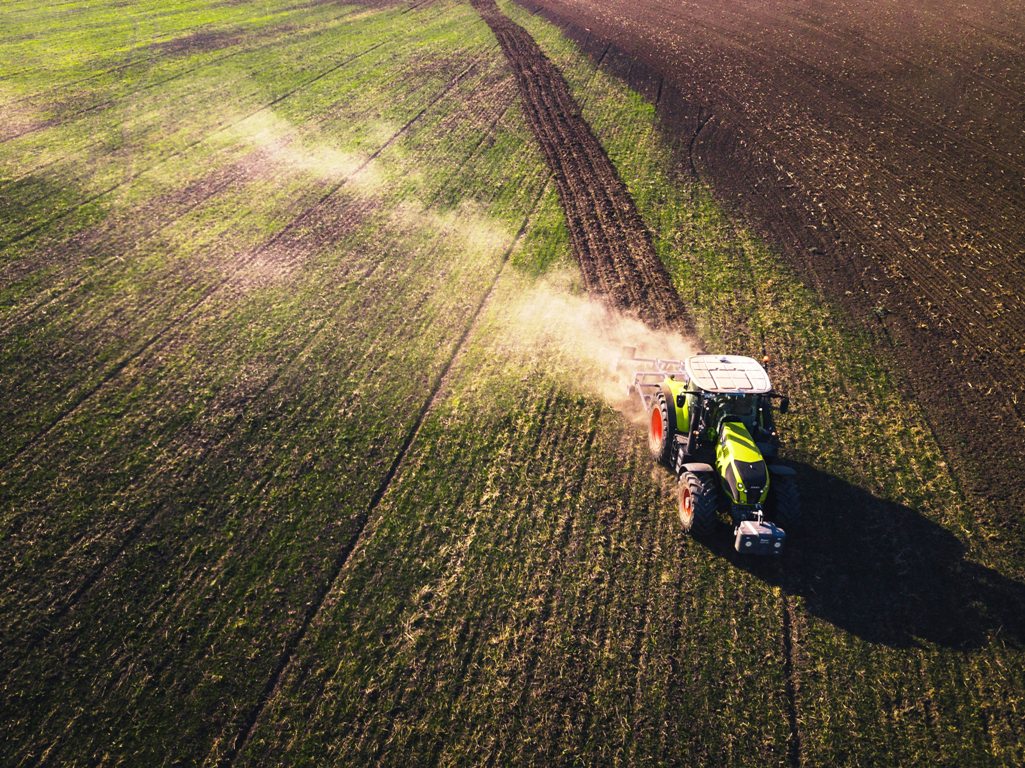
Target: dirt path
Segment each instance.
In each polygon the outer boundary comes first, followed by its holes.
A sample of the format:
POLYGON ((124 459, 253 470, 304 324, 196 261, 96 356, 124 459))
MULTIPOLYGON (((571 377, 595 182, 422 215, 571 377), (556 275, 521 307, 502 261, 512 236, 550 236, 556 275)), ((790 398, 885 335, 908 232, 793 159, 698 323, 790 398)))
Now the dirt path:
POLYGON ((653 249, 652 242, 631 197, 601 145, 583 118, 564 78, 543 53, 528 32, 505 16, 492 0, 471 0, 498 40, 516 76, 526 118, 555 177, 574 252, 580 264, 587 290, 612 306, 635 313, 654 327, 675 327, 690 332, 692 328, 669 277, 653 249))

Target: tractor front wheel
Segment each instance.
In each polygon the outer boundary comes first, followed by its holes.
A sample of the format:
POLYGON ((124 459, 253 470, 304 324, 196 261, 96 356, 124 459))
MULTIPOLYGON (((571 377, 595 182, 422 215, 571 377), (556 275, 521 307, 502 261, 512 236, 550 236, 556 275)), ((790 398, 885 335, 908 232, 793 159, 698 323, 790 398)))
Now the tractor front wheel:
POLYGON ((714 529, 716 521, 716 513, 718 500, 715 479, 711 474, 698 474, 691 472, 686 472, 681 475, 678 486, 679 515, 684 531, 696 536, 704 536, 710 534, 714 529))
POLYGON ((773 521, 786 531, 795 530, 799 528, 801 520, 801 510, 800 499, 796 477, 789 475, 774 475, 771 479, 770 489, 772 497, 772 503, 773 521))
POLYGON ((655 395, 649 415, 649 448, 654 459, 660 464, 667 467, 671 466, 672 460, 672 448, 674 441, 674 436, 670 427, 668 405, 664 394, 660 392, 655 395))

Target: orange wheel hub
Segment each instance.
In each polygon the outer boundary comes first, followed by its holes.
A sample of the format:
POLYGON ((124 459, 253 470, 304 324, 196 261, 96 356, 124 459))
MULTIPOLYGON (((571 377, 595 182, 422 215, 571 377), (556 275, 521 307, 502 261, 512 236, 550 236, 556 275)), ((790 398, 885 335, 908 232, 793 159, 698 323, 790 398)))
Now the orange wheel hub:
POLYGON ((680 494, 680 510, 683 515, 690 517, 693 513, 693 505, 694 507, 693 495, 690 490, 691 489, 685 487, 680 494))
POLYGON ((653 443, 657 445, 662 443, 664 433, 664 429, 662 420, 661 413, 657 408, 653 408, 651 416, 650 429, 650 437, 653 443))

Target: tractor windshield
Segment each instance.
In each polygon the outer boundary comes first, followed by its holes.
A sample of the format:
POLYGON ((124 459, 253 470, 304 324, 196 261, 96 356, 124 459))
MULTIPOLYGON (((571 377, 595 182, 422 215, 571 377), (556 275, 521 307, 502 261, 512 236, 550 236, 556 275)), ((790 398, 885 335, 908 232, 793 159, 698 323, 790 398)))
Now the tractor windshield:
POLYGON ((756 414, 756 398, 752 395, 723 395, 720 404, 720 412, 724 415, 724 420, 740 421, 752 427, 756 414))

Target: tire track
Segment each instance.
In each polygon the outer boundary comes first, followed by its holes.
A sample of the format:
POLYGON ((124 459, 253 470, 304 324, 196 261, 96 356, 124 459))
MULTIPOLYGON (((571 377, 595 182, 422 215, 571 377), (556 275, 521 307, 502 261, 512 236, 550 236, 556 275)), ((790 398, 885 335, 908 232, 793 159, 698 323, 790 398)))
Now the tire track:
MULTIPOLYGON (((355 169, 333 185, 313 203, 273 236, 254 249, 245 257, 226 275, 206 288, 197 299, 155 333, 135 350, 129 353, 116 363, 95 383, 72 400, 30 438, 0 463, 0 471, 6 470, 24 454, 39 444, 56 427, 117 376, 129 365, 171 334, 173 330, 188 321, 191 316, 221 289, 230 283, 242 270, 284 238, 300 230, 334 194, 365 169, 415 124, 438 102, 465 77, 478 67, 476 60, 455 76, 422 108, 398 129, 355 169)), ((374 48, 384 44, 379 42, 374 48)))
MULTIPOLYGON (((110 567, 131 547, 133 543, 159 522, 165 509, 158 508, 134 525, 130 526, 124 540, 88 574, 81 584, 73 590, 67 598, 59 602, 48 616, 43 626, 29 636, 25 645, 31 654, 51 631, 92 589, 110 567)), ((249 399, 254 402, 265 395, 275 384, 315 342, 326 325, 335 319, 344 300, 340 295, 337 300, 329 305, 322 319, 314 326, 301 344, 297 348, 260 387, 249 399)), ((208 457, 220 448, 220 441, 211 441, 201 452, 184 467, 183 472, 190 473, 205 463, 208 457)), ((361 221, 373 208, 372 201, 356 202, 347 212, 346 219, 355 222, 361 221)), ((371 278, 383 264, 376 260, 367 268, 363 269, 356 283, 362 284, 371 278)), ((246 414, 241 410, 222 433, 225 437, 233 433, 246 414)), ((511 106, 499 110, 500 114, 489 126, 489 134, 493 132, 499 120, 511 106)), ((479 142, 468 157, 460 164, 458 173, 480 147, 479 142)), ((268 474, 259 481, 257 488, 269 482, 273 475, 268 474)), ((432 250, 440 248, 443 240, 439 239, 432 250)), ((68 545, 69 550, 77 544, 77 540, 68 545)))
POLYGON ((794 624, 794 609, 792 598, 784 594, 781 599, 782 607, 783 631, 782 639, 784 658, 784 673, 787 716, 789 731, 789 739, 787 752, 788 764, 791 768, 801 768, 802 764, 801 738, 799 724, 798 687, 795 665, 796 631, 794 624))
POLYGON ((667 273, 654 251, 651 239, 631 197, 601 145, 582 116, 580 109, 560 71, 549 61, 528 32, 504 15, 493 0, 470 0, 495 35, 517 79, 527 121, 555 178, 570 234, 570 240, 589 292, 613 306, 636 314, 653 326, 683 328, 689 333, 693 328, 667 273))
POLYGON ((392 462, 366 507, 355 520, 355 528, 348 541, 339 552, 328 577, 308 603, 299 627, 289 638, 285 648, 255 705, 243 719, 239 730, 223 755, 216 759, 215 764, 221 767, 232 766, 247 744, 260 717, 276 691, 297 650, 332 589, 340 577, 351 555, 361 543, 363 531, 397 475, 427 416, 439 399, 455 362, 459 357, 483 310, 490 300, 513 251, 522 238, 547 187, 542 184, 518 230, 503 254, 500 264, 490 285, 476 307, 445 364, 433 381, 428 393, 392 462))

